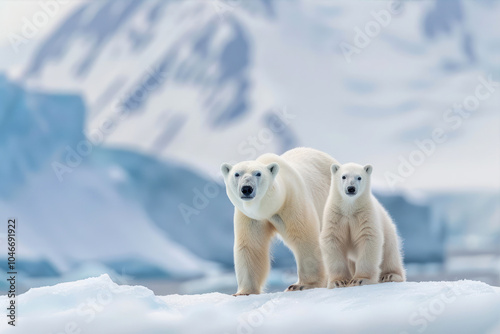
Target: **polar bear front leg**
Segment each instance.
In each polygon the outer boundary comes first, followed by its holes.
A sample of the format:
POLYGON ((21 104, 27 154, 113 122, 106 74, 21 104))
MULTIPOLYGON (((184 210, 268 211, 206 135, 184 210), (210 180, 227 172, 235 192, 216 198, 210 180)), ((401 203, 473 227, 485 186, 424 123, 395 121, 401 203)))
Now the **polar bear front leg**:
POLYGON ((242 214, 239 210, 235 209, 234 225, 235 231, 234 258, 236 275, 238 286, 238 290, 234 296, 241 295, 260 294, 270 269, 270 258, 269 254, 270 242, 275 230, 269 222, 253 220, 242 214))
POLYGON ((320 235, 320 244, 328 277, 327 282, 327 288, 331 289, 341 287, 347 287, 354 274, 354 270, 351 270, 349 266, 350 264, 347 256, 348 246, 348 242, 347 238, 348 234, 348 230, 346 225, 341 224, 342 216, 334 213, 326 211, 323 222, 323 228, 320 235))
POLYGON ((347 287, 352 277, 349 267, 347 256, 346 252, 347 248, 342 241, 334 236, 324 234, 321 238, 321 247, 328 278, 327 281, 327 288, 329 289, 343 287, 347 287))
POLYGON ((380 275, 380 266, 382 258, 383 237, 374 233, 368 236, 363 236, 358 240, 356 249, 357 257, 355 263, 355 272, 354 276, 350 282, 349 286, 365 285, 378 283, 380 275))

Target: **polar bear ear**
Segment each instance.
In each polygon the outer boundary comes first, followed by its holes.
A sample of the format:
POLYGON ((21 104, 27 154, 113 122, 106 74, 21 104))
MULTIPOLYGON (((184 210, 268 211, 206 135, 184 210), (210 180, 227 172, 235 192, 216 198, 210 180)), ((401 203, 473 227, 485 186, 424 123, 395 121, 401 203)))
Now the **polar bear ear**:
POLYGON ((332 164, 331 166, 331 170, 332 174, 334 174, 340 169, 340 165, 336 164, 332 164))
POLYGON ((280 168, 278 164, 279 163, 272 163, 268 165, 267 164, 267 169, 269 170, 273 177, 275 177, 277 174, 280 168))
POLYGON ((373 169, 372 165, 365 165, 364 168, 365 172, 369 175, 372 173, 373 169))
POLYGON ((231 165, 227 163, 223 163, 220 168, 223 175, 223 176, 227 176, 232 168, 232 165, 231 165))

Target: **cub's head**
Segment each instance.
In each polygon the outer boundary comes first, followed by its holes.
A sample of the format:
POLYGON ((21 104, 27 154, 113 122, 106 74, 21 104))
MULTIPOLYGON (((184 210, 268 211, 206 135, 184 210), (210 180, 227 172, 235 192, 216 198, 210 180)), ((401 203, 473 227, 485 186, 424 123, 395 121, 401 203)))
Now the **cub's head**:
POLYGON ((224 177, 227 193, 231 201, 237 200, 250 201, 257 199, 261 199, 266 193, 273 182, 279 170, 279 165, 276 163, 272 163, 267 165, 254 161, 245 161, 232 166, 229 164, 225 163, 221 165, 221 171, 224 177))
POLYGON ((357 198, 362 194, 370 191, 370 179, 373 168, 371 165, 362 166, 354 163, 348 163, 343 165, 333 164, 331 167, 332 175, 334 179, 334 187, 335 185, 343 198, 357 198))

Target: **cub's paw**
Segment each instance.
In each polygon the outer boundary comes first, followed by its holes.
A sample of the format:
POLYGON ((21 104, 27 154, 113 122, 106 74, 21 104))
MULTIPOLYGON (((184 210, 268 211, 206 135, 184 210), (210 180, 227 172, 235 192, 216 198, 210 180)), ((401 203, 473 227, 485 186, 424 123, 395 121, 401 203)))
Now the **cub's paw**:
POLYGON ((237 297, 238 296, 248 296, 251 294, 247 293, 236 293, 231 296, 233 296, 237 297))
POLYGON ((381 275, 380 280, 378 280, 382 283, 383 282, 402 282, 404 281, 402 277, 402 276, 393 273, 389 273, 387 274, 381 275))
POLYGON ((348 279, 345 279, 341 280, 334 280, 329 282, 327 288, 328 286, 328 289, 338 288, 343 287, 347 287, 349 286, 350 280, 348 279))

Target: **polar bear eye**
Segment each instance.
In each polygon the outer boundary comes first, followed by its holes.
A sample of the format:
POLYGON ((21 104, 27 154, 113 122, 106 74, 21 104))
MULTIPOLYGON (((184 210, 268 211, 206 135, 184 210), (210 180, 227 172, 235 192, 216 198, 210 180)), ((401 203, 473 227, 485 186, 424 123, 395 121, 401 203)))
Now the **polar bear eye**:
POLYGON ((360 177, 358 177, 359 182, 362 178, 360 177))
POLYGON ((345 181, 346 177, 345 175, 341 177, 343 178, 341 179, 344 179, 345 181))
POLYGON ((258 171, 256 174, 257 177, 260 177, 261 175, 260 171, 259 173, 258 171))
POLYGON ((239 173, 234 173, 236 174, 233 176, 238 177, 241 175, 239 173))

